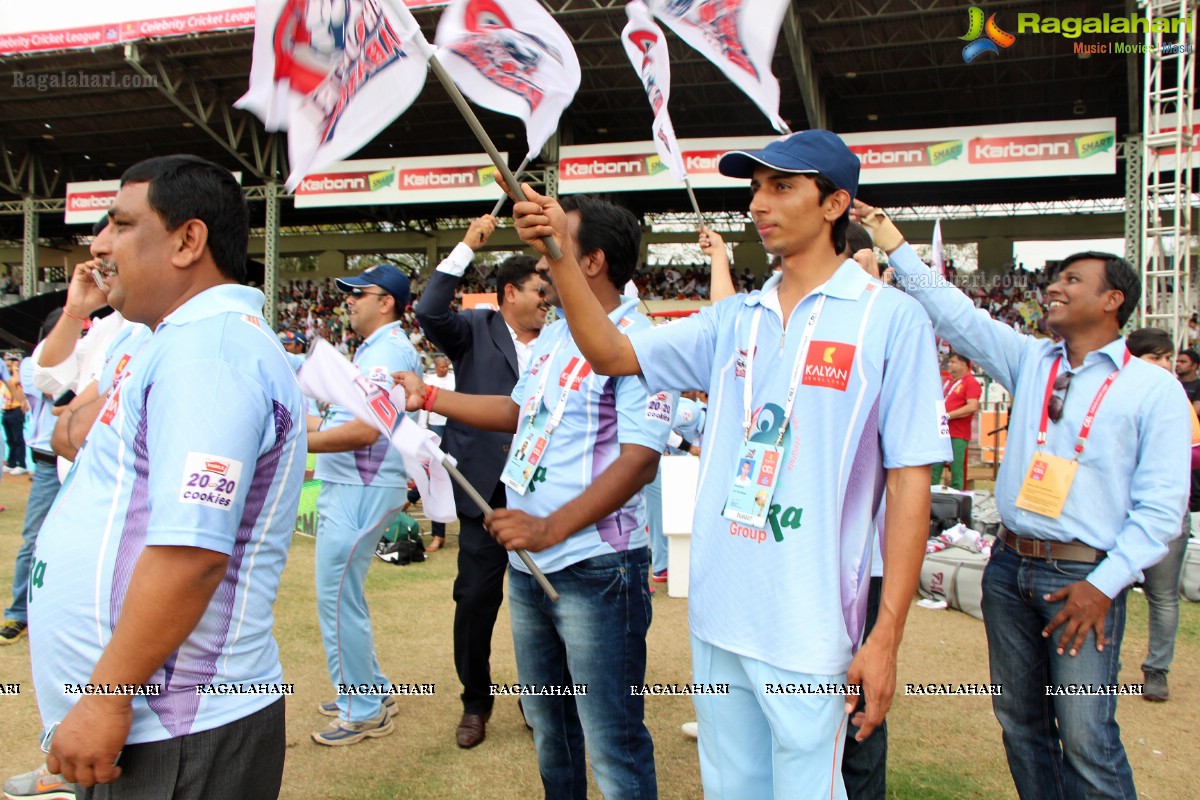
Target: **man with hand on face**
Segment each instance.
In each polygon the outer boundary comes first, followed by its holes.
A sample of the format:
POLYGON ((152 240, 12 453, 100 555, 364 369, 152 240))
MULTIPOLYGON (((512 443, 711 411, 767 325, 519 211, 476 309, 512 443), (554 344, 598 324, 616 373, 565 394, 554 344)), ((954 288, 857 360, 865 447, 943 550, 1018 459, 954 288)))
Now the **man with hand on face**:
MULTIPOLYGON (((516 432, 500 479, 508 488, 508 508, 498 509, 484 522, 489 533, 508 550, 527 549, 561 597, 552 603, 515 554, 510 555, 509 582, 511 620, 519 682, 540 692, 521 698, 526 719, 533 729, 541 777, 548 799, 587 796, 585 743, 599 789, 605 797, 657 797, 652 741, 644 723, 644 698, 629 689, 643 684, 651 607, 646 574, 650 560, 642 488, 653 478, 670 430, 674 397, 666 392, 648 393, 641 380, 598 376, 579 351, 566 325, 560 321, 547 328, 535 342, 531 365, 509 395, 483 396, 444 392, 423 385, 418 375, 403 375, 409 408, 436 411, 454 421, 486 430, 516 432), (571 692, 574 685, 587 685, 586 694, 542 694, 539 686, 571 692)), ((562 246, 583 266, 585 290, 609 325, 627 332, 651 327, 648 319, 637 312, 638 300, 621 297, 621 288, 635 275, 641 230, 636 218, 623 208, 584 195, 567 198, 562 246)), ((557 299, 549 286, 546 300, 557 299)))
MULTIPOLYGON (((488 215, 472 221, 463 240, 436 269, 414 310, 423 331, 454 362, 455 391, 472 395, 510 395, 522 373, 528 371, 533 350, 549 309, 546 283, 536 270, 536 260, 526 255, 509 256, 495 271, 498 309, 478 308, 455 313, 451 308, 455 289, 478 249, 486 244, 495 227, 495 219, 488 215)), ((508 552, 485 531, 483 517, 477 506, 456 483, 454 490, 460 526, 456 577, 453 590, 455 613, 453 629, 455 667, 462 686, 463 713, 455 732, 457 746, 467 749, 483 743, 492 709, 490 658, 493 630, 503 598, 503 581, 508 562, 508 552)), ((497 509, 507 506, 505 485, 499 481, 512 441, 511 432, 483 431, 447 418, 442 449, 457 459, 460 472, 497 509)))
POLYGON ((1021 798, 1136 798, 1133 778, 1115 719, 1116 697, 1111 693, 1080 693, 1076 687, 1112 687, 1117 684, 1127 588, 1167 553, 1167 542, 1177 536, 1188 495, 1190 415, 1182 388, 1167 372, 1132 357, 1120 332, 1141 297, 1139 276, 1122 258, 1088 251, 1064 258, 1056 281, 1047 288, 1047 322, 1061 342, 1022 335, 975 307, 969 298, 924 265, 886 214, 861 202, 855 209, 909 292, 929 312, 939 336, 977 363, 1015 397, 1005 454, 994 491, 1003 526, 983 577, 983 609, 993 683, 1003 685, 1003 693, 992 697, 1014 782, 1021 798))
POLYGON ((283 692, 231 694, 227 687, 280 685, 283 677, 272 629, 275 596, 287 553, 303 476, 306 437, 300 388, 262 314, 263 293, 237 284, 244 278, 249 215, 241 188, 228 170, 191 155, 147 159, 127 170, 94 251, 109 267, 108 300, 130 320, 152 328, 150 341, 122 367, 37 538, 29 597, 31 655, 37 696, 49 746, 48 770, 80 785, 79 797, 271 798, 279 793, 285 748, 283 692))
POLYGON ((730 685, 730 694, 696 696, 702 782, 708 798, 845 797, 840 770, 844 729, 855 698, 833 693, 771 691, 773 687, 862 684, 866 709, 856 715, 862 740, 883 720, 894 692, 897 650, 923 558, 929 511, 929 465, 949 457, 932 335, 927 317, 909 297, 887 289, 842 255, 851 201, 858 183, 859 160, 835 133, 812 129, 775 141, 762 151, 725 153, 718 165, 724 175, 751 179, 750 211, 768 254, 782 258, 782 270, 757 293, 731 297, 672 325, 621 335, 589 293, 577 255, 567 243, 570 219, 556 201, 523 187, 528 201, 515 204, 514 217, 522 240, 541 250, 541 237, 554 236, 565 255, 550 264, 572 334, 597 373, 645 376, 649 384, 681 389, 708 386, 710 402, 693 534, 689 607, 694 683, 730 685), (860 648, 868 586, 872 521, 887 490, 884 586, 878 621, 860 648), (753 461, 750 486, 738 485, 739 464, 753 461), (764 488, 770 499, 756 503, 764 488))
MULTIPOLYGON (((349 410, 337 405, 329 407, 323 420, 310 416, 309 452, 318 453, 315 478, 322 481, 319 501, 315 575, 319 618, 330 676, 338 697, 317 707, 320 713, 337 719, 311 736, 318 745, 343 746, 390 734, 395 729, 391 719, 399 710, 394 698, 387 695, 350 693, 347 688, 355 685, 388 686, 375 655, 371 625, 365 594, 365 579, 377 543, 367 538, 390 510, 402 507, 408 480, 400 454, 375 427, 354 417, 349 410)), ((390 389, 392 371, 419 369, 419 358, 399 322, 409 299, 409 278, 392 264, 378 264, 354 278, 337 279, 337 288, 345 293, 351 328, 363 340, 352 362, 369 381, 390 389)))

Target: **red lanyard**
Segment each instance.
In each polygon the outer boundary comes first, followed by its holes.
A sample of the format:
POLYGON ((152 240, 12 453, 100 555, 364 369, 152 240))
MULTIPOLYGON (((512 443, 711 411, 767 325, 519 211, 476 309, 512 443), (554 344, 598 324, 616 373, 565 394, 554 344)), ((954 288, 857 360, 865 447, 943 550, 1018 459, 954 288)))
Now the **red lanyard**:
MULTIPOLYGON (((1093 424, 1095 416, 1102 402, 1119 373, 1120 368, 1110 373, 1100 387, 1091 403, 1083 421, 1075 447, 1076 458, 1081 455, 1093 424)), ((1049 418, 1049 402, 1054 390, 1054 384, 1062 359, 1061 353, 1056 359, 1050 371, 1045 392, 1037 443, 1039 450, 1046 444, 1049 418)), ((1126 348, 1122 363, 1122 367, 1130 361, 1130 352, 1126 348)))

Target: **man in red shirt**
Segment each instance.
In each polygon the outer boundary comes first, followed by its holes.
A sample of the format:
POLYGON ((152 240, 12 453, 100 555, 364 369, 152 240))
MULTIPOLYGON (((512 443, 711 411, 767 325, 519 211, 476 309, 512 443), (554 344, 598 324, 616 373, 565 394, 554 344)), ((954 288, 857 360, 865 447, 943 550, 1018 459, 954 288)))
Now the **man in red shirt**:
MULTIPOLYGON (((980 385, 971 373, 971 362, 967 357, 958 353, 951 353, 947 365, 950 378, 943 386, 953 454, 950 472, 950 487, 957 490, 964 489, 964 473, 967 447, 972 431, 972 419, 979 409, 982 392, 980 385)), ((941 485, 944 465, 936 464, 931 467, 932 485, 941 485)))

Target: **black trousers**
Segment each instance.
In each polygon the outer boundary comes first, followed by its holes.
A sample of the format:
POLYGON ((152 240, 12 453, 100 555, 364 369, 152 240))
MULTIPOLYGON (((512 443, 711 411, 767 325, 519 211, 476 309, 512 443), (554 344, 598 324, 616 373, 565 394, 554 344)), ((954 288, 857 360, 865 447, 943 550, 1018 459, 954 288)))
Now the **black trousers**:
POLYGON ((8 446, 7 459, 5 463, 9 467, 26 467, 26 448, 23 429, 25 414, 21 407, 9 410, 4 410, 1 419, 8 446))
MULTIPOLYGON (((452 592, 456 606, 453 628, 455 668, 464 690, 461 695, 465 713, 485 715, 491 711, 495 699, 489 691, 491 682, 490 661, 492 635, 500 606, 503 600, 503 583, 508 564, 508 553, 484 529, 482 516, 460 516, 458 571, 452 592)), ((505 487, 498 483, 489 502, 494 509, 506 507, 505 487)))
POLYGON ((116 783, 76 789, 79 800, 216 800, 271 800, 280 793, 286 745, 285 700, 281 698, 269 706, 248 716, 214 729, 161 741, 126 746, 118 760, 123 773, 116 783))
MULTIPOLYGON (((847 734, 843 758, 842 773, 848 800, 886 800, 887 722, 882 723, 866 741, 861 743, 854 741, 859 729, 852 723, 847 723, 847 734)), ((882 585, 882 577, 870 577, 867 612, 864 631, 864 640, 875 624, 879 607, 882 585)), ((864 705, 861 697, 854 713, 863 709, 864 705)))

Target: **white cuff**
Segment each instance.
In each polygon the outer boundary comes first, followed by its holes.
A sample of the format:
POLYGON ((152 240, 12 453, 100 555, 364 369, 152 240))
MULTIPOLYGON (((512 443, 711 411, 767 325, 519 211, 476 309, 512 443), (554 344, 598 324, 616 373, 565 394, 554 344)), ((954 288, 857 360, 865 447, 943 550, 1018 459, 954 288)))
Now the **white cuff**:
POLYGON ((437 271, 451 275, 457 278, 462 277, 466 270, 473 260, 474 251, 467 245, 460 241, 451 252, 437 267, 437 271))

